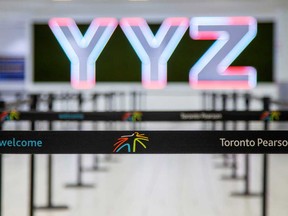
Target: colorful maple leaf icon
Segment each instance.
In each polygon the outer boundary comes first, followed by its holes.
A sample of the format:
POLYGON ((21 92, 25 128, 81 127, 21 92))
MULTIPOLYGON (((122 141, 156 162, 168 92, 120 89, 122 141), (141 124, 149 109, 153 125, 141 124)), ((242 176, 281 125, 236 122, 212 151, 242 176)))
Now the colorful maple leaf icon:
POLYGON ((137 150, 137 145, 141 145, 142 147, 146 149, 148 147, 142 142, 145 141, 149 141, 149 139, 145 134, 141 134, 138 132, 134 132, 133 134, 129 135, 125 135, 120 137, 114 145, 114 149, 113 152, 118 152, 124 148, 127 148, 127 152, 136 152, 137 150))

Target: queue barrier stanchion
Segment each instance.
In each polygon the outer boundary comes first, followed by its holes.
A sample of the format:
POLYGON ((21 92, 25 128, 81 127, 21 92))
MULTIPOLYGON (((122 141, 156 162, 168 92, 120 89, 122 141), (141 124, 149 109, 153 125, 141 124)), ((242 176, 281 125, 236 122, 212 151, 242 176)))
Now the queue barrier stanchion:
MULTIPOLYGON (((108 93, 106 96, 106 111, 109 110, 107 111, 112 112, 113 108, 113 105, 114 93, 108 93)), ((107 126, 110 131, 112 127, 113 129, 113 123, 112 121, 108 121, 110 122, 106 123, 106 128, 107 130, 107 126)), ((109 155, 105 155, 105 160, 111 162, 112 162, 112 154, 107 154, 109 155)))
MULTIPOLYGON (((211 97, 212 95, 212 108, 211 106, 212 110, 212 111, 216 111, 216 103, 217 95, 214 93, 212 93, 211 97)), ((212 123, 212 128, 210 129, 215 130, 216 128, 216 123, 214 120, 212 123)))
POLYGON ((202 106, 205 111, 207 108, 206 99, 206 95, 207 95, 205 91, 203 91, 202 94, 202 106))
MULTIPOLYGON (((244 191, 242 192, 234 192, 230 195, 237 197, 258 197, 262 195, 261 193, 251 192, 250 189, 250 156, 249 154, 245 154, 244 157, 244 173, 245 171, 244 178, 244 191)), ((250 109, 250 105, 251 95, 247 93, 245 95, 244 93, 245 111, 247 111, 247 113, 250 109)), ((245 122, 245 131, 249 131, 250 129, 250 123, 247 119, 245 122)))
MULTIPOLYGON (((34 182, 35 174, 35 158, 34 154, 31 154, 30 159, 30 191, 29 208, 29 216, 34 216, 34 202, 35 202, 34 198, 34 194, 35 180, 34 182)), ((34 94, 30 95, 30 97, 31 101, 30 108, 31 111, 35 111, 37 108, 38 95, 34 94)), ((35 131, 35 122, 33 119, 31 122, 31 131, 35 131)))
MULTIPOLYGON (((44 210, 64 210, 68 209, 68 206, 64 205, 54 205, 52 199, 53 201, 53 182, 52 184, 53 176, 53 156, 50 154, 48 154, 48 163, 47 184, 47 205, 37 207, 36 205, 35 208, 35 209, 44 210)), ((48 96, 48 110, 51 111, 53 110, 53 96, 54 95, 50 94, 48 96)), ((48 130, 51 131, 53 130, 52 123, 50 120, 48 123, 48 130)))
MULTIPOLYGON (((99 169, 99 159, 98 155, 94 155, 93 160, 93 164, 91 169, 85 169, 88 171, 98 171, 99 169)), ((93 111, 97 112, 95 111, 97 111, 98 99, 98 93, 97 95, 96 93, 92 95, 92 104, 93 102, 92 107, 93 111)), ((97 130, 97 123, 95 123, 93 124, 94 130, 97 130)))
MULTIPOLYGON (((217 94, 213 92, 211 94, 210 92, 211 101, 210 99, 211 103, 211 106, 210 109, 211 107, 210 111, 212 111, 216 112, 217 105, 216 107, 217 94)), ((216 130, 216 123, 217 122, 213 121, 211 123, 211 130, 216 130)), ((216 155, 215 158, 217 158, 221 157, 221 155, 216 155)))
POLYGON ((83 183, 82 174, 83 169, 81 165, 82 163, 82 156, 83 155, 79 154, 77 156, 77 178, 76 183, 67 184, 66 187, 69 188, 93 188, 94 186, 93 184, 89 184, 83 183))
MULTIPOLYGON (((231 157, 232 157, 231 166, 232 172, 230 176, 223 176, 222 180, 242 180, 245 178, 237 175, 238 164, 237 163, 237 154, 232 154, 231 157)), ((233 110, 236 111, 237 109, 237 98, 238 96, 236 92, 233 92, 232 97, 233 110)), ((237 121, 234 121, 233 124, 233 129, 234 131, 237 130, 237 121)))
MULTIPOLYGON (((224 154, 222 155, 223 159, 223 163, 217 166, 217 168, 230 168, 229 160, 229 156, 228 154, 224 154)), ((226 111, 227 105, 227 96, 226 94, 222 94, 221 96, 222 100, 222 111, 226 111)), ((226 120, 223 120, 222 123, 222 130, 225 131, 226 129, 226 124, 227 124, 226 120)))
MULTIPOLYGON (((263 154, 263 181, 262 188, 263 186, 262 193, 263 191, 262 198, 262 216, 267 216, 268 214, 268 173, 269 159, 269 155, 267 154, 263 154)), ((263 100, 263 110, 265 111, 269 111, 270 109, 270 103, 271 99, 269 97, 265 97, 261 100, 263 100)), ((264 129, 265 131, 269 130, 269 119, 266 118, 264 121, 264 129)))
MULTIPOLYGON (((137 93, 138 92, 134 91, 130 94, 132 94, 132 101, 131 106, 132 104, 132 109, 133 111, 137 110, 137 93)), ((132 124, 132 129, 135 130, 137 129, 137 125, 135 121, 133 121, 132 124)))
MULTIPOLYGON (((222 100, 222 110, 225 111, 226 111, 227 105, 227 95, 226 94, 222 94, 221 96, 222 100)), ((222 130, 226 131, 224 130, 226 130, 227 123, 226 125, 227 122, 226 121, 222 121, 222 130)))
MULTIPOLYGON (((106 111, 110 111, 110 113, 113 109, 113 93, 109 93, 107 94, 106 95, 106 108, 105 106, 106 111)), ((108 127, 110 130, 113 126, 112 127, 113 123, 111 121, 109 122, 108 123, 106 127, 108 127)))
MULTIPOLYGON (((66 187, 69 188, 93 188, 94 186, 93 184, 89 184, 83 183, 82 175, 84 170, 82 166, 82 158, 83 160, 82 154, 77 154, 77 176, 76 183, 67 184, 66 187)), ((80 112, 82 108, 82 106, 83 100, 82 95, 80 92, 77 96, 78 104, 78 108, 80 112)), ((82 126, 81 122, 78 121, 78 130, 80 131, 82 130, 82 126)))
MULTIPOLYGON (((22 93, 18 92, 15 94, 16 100, 17 102, 22 100, 22 95, 23 97, 22 93)), ((15 128, 16 130, 20 130, 21 125, 20 124, 16 124, 15 128)))
MULTIPOLYGON (((93 163, 91 168, 86 168, 85 171, 103 171, 105 172, 109 170, 106 168, 100 168, 99 164, 100 164, 99 156, 100 155, 96 154, 93 156, 93 160, 92 164, 93 163)), ((92 95, 92 108, 94 112, 97 112, 98 109, 97 108, 99 96, 100 95, 96 93, 92 95)), ((95 127, 97 123, 95 122, 93 126, 95 131, 96 129, 97 131, 97 127, 95 127)))
MULTIPOLYGON (((133 91, 129 94, 131 94, 130 105, 130 110, 135 111, 140 110, 141 104, 142 106, 141 101, 141 94, 143 93, 139 92, 133 91)), ((132 130, 136 130, 141 128, 138 128, 139 124, 139 123, 140 122, 133 121, 132 124, 132 130)))
POLYGON ((33 216, 34 214, 34 170, 35 164, 34 166, 35 161, 34 158, 34 154, 31 154, 30 165, 30 198, 29 203, 30 201, 29 206, 29 216, 33 216))
MULTIPOLYGON (((233 92, 232 96, 233 110, 236 111, 237 111, 237 100, 238 96, 236 92, 233 92)), ((233 123, 233 130, 237 130, 237 121, 236 121, 234 122, 233 123)))
MULTIPOLYGON (((207 95, 206 91, 203 91, 202 94, 202 106, 205 111, 209 110, 207 108, 207 95)), ((205 122, 204 121, 203 126, 204 124, 203 129, 207 129, 207 122, 205 122)))
MULTIPOLYGON (((143 93, 144 92, 140 91, 138 93, 138 105, 135 110, 142 110, 142 105, 143 93)), ((136 122, 136 128, 134 129, 141 130, 142 126, 142 123, 140 122, 136 122)))
MULTIPOLYGON (((95 94, 92 95, 92 108, 93 112, 97 112, 98 111, 98 107, 99 95, 95 93, 95 94)), ((93 130, 98 130, 98 123, 94 122, 93 126, 93 130)))
MULTIPOLYGON (((2 191, 2 176, 3 178, 2 173, 2 154, 0 154, 0 216, 2 216, 2 203, 3 201, 2 194, 3 196, 2 191)), ((5 107, 5 103, 4 101, 0 101, 0 110, 3 111, 5 107)), ((3 127, 2 121, 0 119, 0 131, 2 131, 3 127)))

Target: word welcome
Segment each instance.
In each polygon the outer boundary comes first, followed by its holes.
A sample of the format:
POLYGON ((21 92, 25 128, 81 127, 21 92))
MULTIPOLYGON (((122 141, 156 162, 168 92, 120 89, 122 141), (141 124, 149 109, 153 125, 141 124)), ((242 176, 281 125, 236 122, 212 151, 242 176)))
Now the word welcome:
MULTIPOLYGON (((145 88, 156 89, 164 88, 167 83, 167 62, 190 25, 190 35, 193 40, 216 40, 213 44, 194 65, 189 72, 189 83, 193 88, 204 89, 248 89, 256 86, 256 69, 250 66, 230 66, 231 64, 255 37, 257 30, 257 23, 255 19, 251 17, 194 17, 190 19, 183 17, 174 17, 165 19, 155 35, 153 34, 145 19, 136 17, 138 18, 122 18, 119 23, 126 36, 141 61, 142 73, 141 71, 142 83, 145 88)), ((50 28, 69 59, 71 63, 71 84, 74 88, 81 89, 85 89, 92 88, 96 83, 96 61, 116 28, 118 24, 117 18, 97 18, 92 21, 87 31, 83 36, 74 20, 70 18, 52 18, 49 22, 50 28)), ((193 55, 193 49, 190 54, 193 55)))
POLYGON ((13 139, 4 140, 0 140, 0 147, 37 147, 41 148, 43 144, 42 140, 23 140, 12 138, 13 139))

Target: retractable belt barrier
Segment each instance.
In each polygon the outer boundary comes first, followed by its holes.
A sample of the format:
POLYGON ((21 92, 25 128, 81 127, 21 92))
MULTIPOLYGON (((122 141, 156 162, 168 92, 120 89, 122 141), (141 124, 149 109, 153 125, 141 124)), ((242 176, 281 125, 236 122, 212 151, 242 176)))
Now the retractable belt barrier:
POLYGON ((266 111, 198 111, 139 111, 117 112, 48 112, 26 111, 20 112, 16 110, 11 110, 7 111, 2 111, 1 114, 3 116, 10 116, 4 120, 8 120, 19 121, 24 120, 35 121, 39 120, 54 121, 68 121, 66 120, 75 121, 129 121, 133 122, 138 121, 150 121, 154 122, 163 121, 267 121, 288 121, 288 111, 284 110, 266 111))
POLYGON ((7 154, 63 154, 73 154, 98 153, 102 154, 121 153, 168 154, 172 154, 185 153, 189 154, 198 153, 288 153, 288 137, 286 131, 36 131, 2 131, 0 135, 0 152, 7 154), (123 150, 115 151, 116 146, 122 142, 127 143, 123 150), (131 141, 125 141, 130 139, 131 137, 131 141))

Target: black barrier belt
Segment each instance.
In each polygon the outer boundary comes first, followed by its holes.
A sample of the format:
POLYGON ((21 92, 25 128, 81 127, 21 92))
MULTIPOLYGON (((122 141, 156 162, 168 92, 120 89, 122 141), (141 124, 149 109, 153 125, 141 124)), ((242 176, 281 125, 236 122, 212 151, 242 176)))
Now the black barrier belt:
POLYGON ((139 111, 131 112, 32 112, 20 112, 14 110, 10 111, 5 111, 0 113, 2 121, 9 120, 45 120, 49 121, 60 120, 65 121, 69 120, 74 121, 126 121, 130 122, 143 121, 243 121, 288 121, 288 111, 170 111, 149 111, 143 112, 139 111))
POLYGON ((154 154, 170 154, 185 153, 189 154, 198 153, 288 153, 288 131, 144 131, 140 132, 130 131, 41 131, 3 131, 0 135, 0 153, 39 154, 71 154, 94 153, 109 154, 118 151, 118 153, 128 153, 129 149, 132 154, 135 149, 135 153, 154 154))

